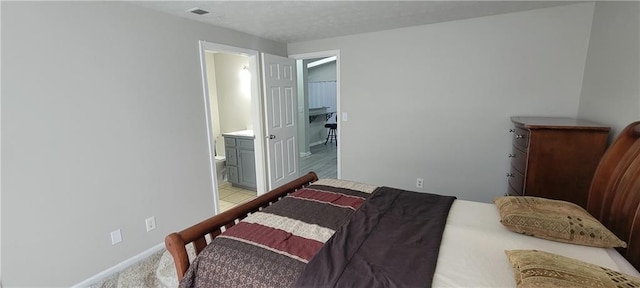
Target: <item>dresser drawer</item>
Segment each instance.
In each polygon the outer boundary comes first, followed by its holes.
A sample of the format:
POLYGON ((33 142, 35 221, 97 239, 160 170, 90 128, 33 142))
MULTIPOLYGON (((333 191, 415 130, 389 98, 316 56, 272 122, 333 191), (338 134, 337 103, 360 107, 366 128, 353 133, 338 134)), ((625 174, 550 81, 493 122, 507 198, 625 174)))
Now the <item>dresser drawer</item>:
POLYGON ((527 158, 527 153, 519 149, 514 145, 512 148, 512 152, 508 155, 511 160, 511 166, 521 173, 525 175, 525 170, 527 158))
POLYGON ((530 133, 529 130, 520 128, 515 126, 514 130, 513 141, 513 145, 519 147, 525 151, 528 147, 530 133))
POLYGON ((509 173, 508 174, 508 181, 509 185, 514 191, 516 193, 519 195, 524 195, 523 190, 524 182, 524 178, 523 174, 519 172, 513 167, 511 167, 511 169, 509 173))

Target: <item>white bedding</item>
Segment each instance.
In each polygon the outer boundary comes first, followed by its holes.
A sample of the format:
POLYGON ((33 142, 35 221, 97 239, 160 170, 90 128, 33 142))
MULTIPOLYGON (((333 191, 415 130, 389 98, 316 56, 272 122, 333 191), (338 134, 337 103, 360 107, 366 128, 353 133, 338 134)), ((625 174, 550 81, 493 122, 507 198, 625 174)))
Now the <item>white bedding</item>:
POLYGON ((436 269, 433 282, 433 287, 514 287, 515 283, 512 268, 505 255, 504 250, 523 249, 535 249, 549 252, 577 259, 636 276, 640 275, 615 249, 607 249, 568 244, 541 239, 515 233, 508 230, 499 222, 499 214, 494 204, 457 200, 453 204, 449 214, 441 245, 436 269))

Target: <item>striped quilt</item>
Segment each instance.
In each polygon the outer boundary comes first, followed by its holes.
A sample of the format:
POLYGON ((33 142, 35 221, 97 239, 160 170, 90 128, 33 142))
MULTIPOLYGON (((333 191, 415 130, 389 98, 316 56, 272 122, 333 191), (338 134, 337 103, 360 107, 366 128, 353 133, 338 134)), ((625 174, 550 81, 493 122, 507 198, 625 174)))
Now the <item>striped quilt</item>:
POLYGON ((322 179, 306 188, 297 191, 261 211, 252 214, 213 240, 194 261, 181 282, 179 287, 290 287, 309 261, 340 226, 344 224, 377 187, 343 180, 322 179))

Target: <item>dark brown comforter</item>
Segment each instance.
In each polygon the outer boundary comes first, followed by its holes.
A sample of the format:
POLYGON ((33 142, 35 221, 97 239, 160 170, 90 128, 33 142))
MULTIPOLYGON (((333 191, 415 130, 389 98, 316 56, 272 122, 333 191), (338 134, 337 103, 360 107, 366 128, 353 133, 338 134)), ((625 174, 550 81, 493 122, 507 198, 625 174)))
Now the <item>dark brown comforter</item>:
POLYGON ((441 240, 449 210, 456 197, 442 196, 433 194, 410 192, 387 187, 380 187, 351 218, 349 222, 340 228, 328 242, 324 245, 307 265, 295 283, 294 287, 430 287, 435 269, 441 240))
POLYGON ((429 286, 434 272, 440 241, 450 206, 455 198, 429 194, 410 192, 381 186, 371 194, 348 189, 329 186, 311 185, 290 195, 260 212, 251 215, 212 241, 193 262, 179 287, 288 287, 294 284, 300 287, 322 286, 327 287, 369 287, 416 286, 429 286))

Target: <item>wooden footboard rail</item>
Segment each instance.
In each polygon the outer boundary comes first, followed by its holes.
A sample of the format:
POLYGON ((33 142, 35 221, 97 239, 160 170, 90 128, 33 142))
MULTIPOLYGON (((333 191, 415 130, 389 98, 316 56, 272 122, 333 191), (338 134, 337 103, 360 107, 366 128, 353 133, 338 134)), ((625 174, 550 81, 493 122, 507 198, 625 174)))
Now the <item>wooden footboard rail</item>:
POLYGON ((214 216, 179 232, 171 234, 165 237, 165 246, 172 256, 175 264, 179 282, 183 278, 190 264, 186 246, 192 242, 198 255, 207 244, 206 234, 212 239, 223 232, 223 228, 227 229, 233 226, 248 215, 258 211, 276 202, 285 196, 318 180, 317 176, 313 171, 297 179, 260 196, 255 199, 235 207, 227 211, 214 216))

